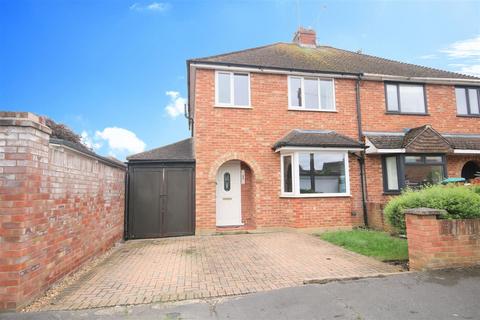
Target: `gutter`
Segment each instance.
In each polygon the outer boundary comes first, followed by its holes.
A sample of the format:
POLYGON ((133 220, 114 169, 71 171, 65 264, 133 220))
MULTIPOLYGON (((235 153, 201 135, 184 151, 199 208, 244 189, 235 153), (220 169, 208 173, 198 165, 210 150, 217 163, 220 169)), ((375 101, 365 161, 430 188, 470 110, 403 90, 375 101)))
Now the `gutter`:
POLYGON ((462 85, 460 84, 467 85, 480 85, 480 79, 473 79, 451 78, 446 78, 424 77, 415 77, 397 76, 380 74, 364 73, 363 78, 364 80, 385 81, 392 81, 413 82, 417 82, 437 84, 446 84, 453 85, 457 84, 462 85))
MULTIPOLYGON (((367 194, 366 176, 365 165, 365 150, 361 150, 359 158, 358 156, 357 159, 359 161, 360 171, 361 186, 362 198, 362 204, 364 225, 368 227, 368 214, 367 199, 368 201, 367 194)), ((359 141, 363 141, 362 117, 361 108, 360 85, 360 81, 362 80, 362 75, 358 75, 356 82, 356 105, 357 119, 358 139, 359 141)))

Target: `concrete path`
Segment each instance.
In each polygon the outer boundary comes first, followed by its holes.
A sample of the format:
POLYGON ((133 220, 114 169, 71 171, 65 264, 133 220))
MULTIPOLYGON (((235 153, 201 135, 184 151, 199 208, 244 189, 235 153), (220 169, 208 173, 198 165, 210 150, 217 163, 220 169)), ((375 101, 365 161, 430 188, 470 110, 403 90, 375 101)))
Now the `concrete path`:
POLYGON ((52 311, 36 313, 10 314, 0 315, 1 319, 21 320, 80 319, 84 320, 89 319, 145 319, 171 320, 204 319, 277 319, 353 319, 357 320, 376 319, 382 320, 397 319, 433 319, 437 320, 450 319, 480 319, 480 269, 442 271, 427 273, 409 273, 393 275, 382 278, 375 278, 352 281, 334 282, 321 285, 308 285, 253 294, 240 297, 209 300, 186 304, 158 304, 75 311, 52 311))
POLYGON ((398 272, 398 268, 346 250, 323 241, 312 235, 296 233, 266 233, 234 235, 172 238, 166 239, 129 241, 100 264, 38 310, 71 310, 111 306, 210 298, 245 294, 301 285, 305 280, 344 277, 368 276, 383 273, 398 272))

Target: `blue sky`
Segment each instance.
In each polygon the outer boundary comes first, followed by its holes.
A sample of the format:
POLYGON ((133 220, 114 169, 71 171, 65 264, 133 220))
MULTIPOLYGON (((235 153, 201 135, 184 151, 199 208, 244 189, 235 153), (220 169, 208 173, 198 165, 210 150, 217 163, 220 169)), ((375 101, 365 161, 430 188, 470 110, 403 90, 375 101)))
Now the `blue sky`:
POLYGON ((122 159, 128 154, 174 142, 189 136, 186 120, 176 109, 186 101, 186 59, 233 51, 280 41, 290 42, 297 25, 315 28, 320 43, 403 61, 451 70, 480 75, 480 1, 419 1, 415 2, 369 1, 240 1, 79 0, 73 1, 50 0, 0 0, 0 110, 31 111, 64 123, 85 136, 98 153, 114 155, 122 159))

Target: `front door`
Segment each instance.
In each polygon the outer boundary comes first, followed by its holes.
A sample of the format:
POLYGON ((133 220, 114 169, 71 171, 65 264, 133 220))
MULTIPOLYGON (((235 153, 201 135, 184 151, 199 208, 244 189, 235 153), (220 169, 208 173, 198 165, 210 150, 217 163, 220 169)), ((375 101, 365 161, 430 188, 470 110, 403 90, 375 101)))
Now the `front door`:
POLYGON ((241 190, 240 167, 240 161, 229 161, 220 167, 217 175, 216 202, 216 226, 237 226, 242 224, 241 219, 241 190))

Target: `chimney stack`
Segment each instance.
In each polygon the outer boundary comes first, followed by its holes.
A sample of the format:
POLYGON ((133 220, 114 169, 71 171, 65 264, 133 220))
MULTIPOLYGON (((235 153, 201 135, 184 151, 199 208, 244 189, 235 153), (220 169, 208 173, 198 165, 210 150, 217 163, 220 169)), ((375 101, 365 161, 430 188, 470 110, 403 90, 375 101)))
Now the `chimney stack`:
POLYGON ((305 47, 316 47, 316 33, 314 29, 307 29, 302 27, 298 27, 300 28, 295 32, 293 40, 293 42, 305 47))

